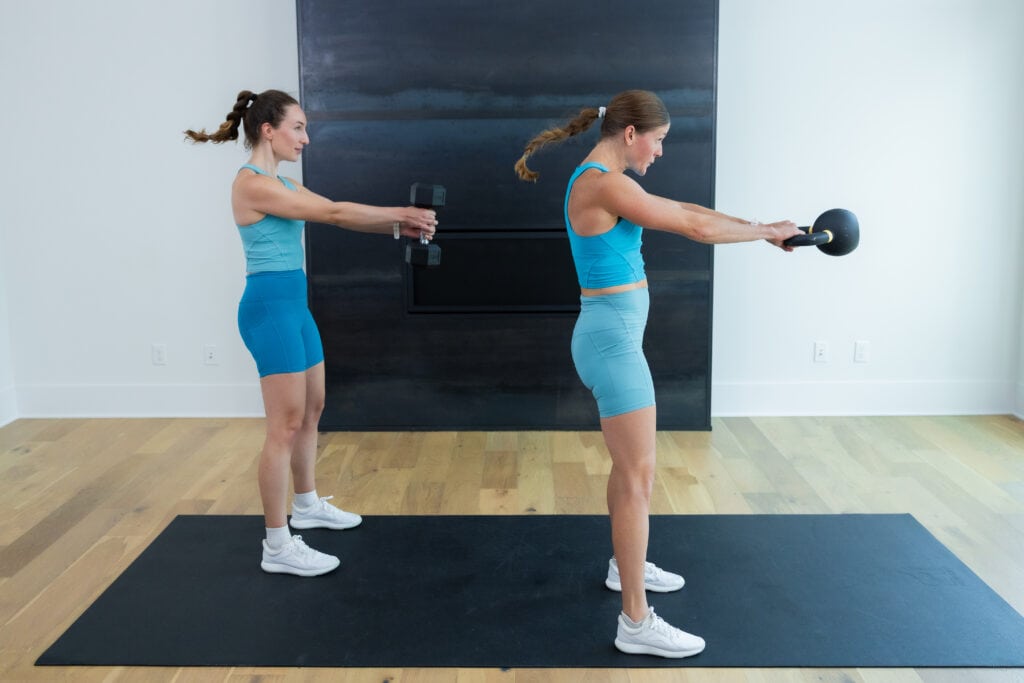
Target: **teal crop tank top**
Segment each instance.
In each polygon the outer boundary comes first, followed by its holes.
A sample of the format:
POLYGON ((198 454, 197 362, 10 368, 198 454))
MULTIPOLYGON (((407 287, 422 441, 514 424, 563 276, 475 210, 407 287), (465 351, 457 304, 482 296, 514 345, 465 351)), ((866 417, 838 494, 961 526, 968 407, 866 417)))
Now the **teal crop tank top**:
MULTIPOLYGON (((246 261, 247 273, 296 270, 303 267, 304 257, 301 239, 304 225, 303 221, 284 218, 268 214, 258 222, 245 226, 237 226, 242 240, 246 261)), ((250 164, 242 166, 261 175, 271 177, 267 172, 250 164)), ((295 185, 285 178, 278 176, 279 180, 290 190, 297 191, 295 185)))
POLYGON ((643 228, 621 217, 608 232, 588 237, 577 234, 572 228, 568 213, 569 196, 573 185, 581 174, 591 168, 596 168, 605 173, 609 170, 599 163, 588 163, 578 167, 569 180, 564 202, 564 217, 573 258, 581 288, 595 289, 639 282, 645 278, 644 263, 641 252, 643 228))

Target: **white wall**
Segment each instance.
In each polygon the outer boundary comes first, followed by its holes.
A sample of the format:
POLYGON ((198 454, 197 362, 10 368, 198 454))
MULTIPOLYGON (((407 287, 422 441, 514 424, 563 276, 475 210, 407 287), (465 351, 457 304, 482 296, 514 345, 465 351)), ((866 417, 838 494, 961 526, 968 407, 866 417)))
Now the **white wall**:
MULTIPOLYGON (((865 233, 860 251, 838 260, 809 249, 788 255, 760 244, 716 248, 713 412, 718 415, 1020 412, 1024 403, 1024 305, 1022 301, 1024 146, 1019 117, 1024 104, 1024 51, 1014 34, 1024 23, 1024 5, 1014 0, 774 0, 721 0, 717 188, 718 208, 741 216, 809 222, 826 207, 845 206, 858 212, 865 233), (817 365, 809 360, 814 339, 829 342, 832 362, 817 365), (852 363, 853 341, 871 341, 870 363, 852 363)), ((0 173, 0 421, 19 416, 156 415, 261 415, 255 366, 238 338, 234 319, 244 266, 228 205, 228 182, 245 157, 240 145, 194 147, 181 141, 183 128, 218 125, 240 89, 280 88, 298 94, 295 6, 293 0, 179 0, 171 4, 110 0, 98 6, 73 0, 0 4, 0 91, 9 94, 0 112, 9 162, 0 173), (151 364, 150 345, 167 344, 168 365, 151 364), (216 344, 221 364, 203 365, 202 345, 216 344)))
MULTIPOLYGON (((1013 412, 1019 418, 1024 419, 1024 301, 1021 302, 1020 315, 1021 324, 1019 342, 1019 353, 1016 377, 1017 377, 1017 382, 1015 406, 1013 412)), ((1024 271, 1024 248, 1023 246, 1020 261, 1022 265, 1020 269, 1024 271)))
MULTIPOLYGON (((5 186, 6 176, 4 171, 0 171, 0 427, 14 420, 18 415, 14 377, 14 362, 11 347, 11 335, 8 299, 8 272, 12 257, 8 235, 13 229, 7 213, 14 198, 5 186)), ((7 65, 11 63, 8 56, 6 13, 0 7, 0 65, 7 65)), ((4 72, 9 70, 0 66, 0 86, 4 85, 4 72)), ((0 123, 7 123, 6 117, 0 107, 0 123)))
POLYGON ((13 360, 11 352, 11 338, 9 322, 8 302, 5 272, 4 257, 8 252, 4 247, 4 231, 0 225, 0 427, 16 418, 18 414, 17 409, 14 380, 13 360))
MULTIPOLYGON (((111 0, 100 5, 69 0, 40 3, 6 3, 0 6, 0 91, 8 94, 2 111, 9 164, 0 174, 5 199, 0 206, 14 373, 20 415, 262 415, 256 370, 235 329, 236 304, 242 290, 244 265, 229 206, 229 181, 246 157, 241 145, 193 146, 182 142, 187 127, 216 127, 231 108, 239 90, 276 87, 298 94, 295 4, 289 0, 194 0, 160 3, 111 0), (149 356, 152 342, 167 344, 168 365, 154 367, 149 356), (216 344, 221 362, 216 367, 202 364, 203 344, 216 344)), ((283 172, 300 178, 300 167, 290 164, 283 172)))
POLYGON ((841 205, 858 213, 863 231, 860 250, 839 260, 808 249, 789 255, 752 245, 716 249, 713 412, 718 415, 783 414, 1004 413, 1013 412, 1021 354, 1024 191, 1024 49, 1018 35, 1024 23, 1024 4, 1015 0, 819 1, 721 0, 717 201, 720 210, 764 220, 791 218, 806 225, 825 209, 841 205), (832 360, 824 365, 811 362, 813 341, 828 341, 832 360), (870 362, 853 363, 854 340, 870 341, 870 362))

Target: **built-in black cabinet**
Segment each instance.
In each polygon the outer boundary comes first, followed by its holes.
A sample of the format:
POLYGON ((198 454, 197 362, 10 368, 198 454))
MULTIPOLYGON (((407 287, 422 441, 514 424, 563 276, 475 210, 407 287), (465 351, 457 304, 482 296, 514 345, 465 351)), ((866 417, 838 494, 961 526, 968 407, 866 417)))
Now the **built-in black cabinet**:
MULTIPOLYGON (((329 198, 382 205, 408 205, 412 182, 445 185, 448 201, 439 211, 442 263, 437 269, 413 269, 404 262, 405 242, 309 223, 306 236, 310 305, 324 339, 328 396, 321 429, 595 429, 599 424, 594 400, 576 377, 569 349, 579 296, 561 214, 565 188, 570 173, 597 140, 597 129, 539 153, 530 163, 542 176, 536 185, 519 181, 512 168, 526 142, 541 129, 566 121, 585 106, 601 106, 622 89, 641 88, 656 91, 670 108, 673 123, 662 157, 640 181, 649 192, 706 205, 713 204, 717 0, 653 0, 641 2, 522 0, 510 4, 476 0, 297 0, 301 101, 308 118, 311 143, 303 155, 304 183, 329 198)), ((710 247, 648 229, 643 241, 652 299, 645 349, 655 378, 660 428, 707 429, 710 425, 710 344, 713 252, 710 247)))

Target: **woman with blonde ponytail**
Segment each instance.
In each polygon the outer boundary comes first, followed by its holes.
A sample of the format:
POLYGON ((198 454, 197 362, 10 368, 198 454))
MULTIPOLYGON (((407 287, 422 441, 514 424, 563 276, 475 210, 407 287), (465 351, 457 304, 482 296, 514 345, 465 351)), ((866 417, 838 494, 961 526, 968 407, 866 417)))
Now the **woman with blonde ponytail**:
POLYGON ((563 213, 581 291, 581 311, 574 330, 571 351, 578 374, 597 400, 603 437, 613 460, 607 490, 614 556, 610 560, 605 586, 622 593, 622 609, 617 622, 616 648, 624 652, 678 658, 699 654, 705 646, 703 639, 667 624, 649 607, 645 591, 670 592, 683 588, 684 578, 647 562, 650 499, 655 475, 656 408, 652 377, 641 347, 650 303, 641 248, 643 228, 670 232, 702 243, 715 244, 764 240, 789 252, 783 241, 800 232, 790 220, 767 224, 732 217, 703 207, 648 194, 625 170, 642 177, 663 152, 662 144, 671 127, 667 108, 654 93, 635 89, 617 94, 606 106, 583 109, 570 123, 539 133, 528 144, 514 168, 521 179, 535 182, 539 176, 526 165, 529 157, 543 147, 579 135, 600 120, 600 139, 569 179, 563 213))
POLYGON ((438 224, 434 210, 411 207, 381 207, 329 200, 276 173, 281 161, 296 162, 309 141, 306 116, 293 97, 277 89, 258 93, 242 90, 233 107, 215 132, 187 130, 184 135, 194 142, 220 143, 237 140, 241 129, 250 157, 235 176, 231 192, 232 209, 245 254, 247 267, 246 286, 237 312, 240 334, 256 362, 266 414, 266 435, 259 462, 258 480, 266 527, 261 566, 265 572, 317 576, 338 568, 339 558, 314 550, 290 532, 287 511, 289 471, 295 483, 290 524, 293 529, 325 528, 346 529, 361 524, 361 516, 339 509, 317 494, 315 480, 318 425, 325 398, 324 354, 318 329, 308 308, 302 234, 305 221, 335 225, 352 231, 432 239, 438 224))

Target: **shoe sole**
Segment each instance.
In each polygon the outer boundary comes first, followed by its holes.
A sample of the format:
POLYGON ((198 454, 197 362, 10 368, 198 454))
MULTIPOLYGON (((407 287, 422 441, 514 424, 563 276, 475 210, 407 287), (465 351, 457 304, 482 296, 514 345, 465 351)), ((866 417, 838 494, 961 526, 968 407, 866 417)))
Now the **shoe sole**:
POLYGON ((308 521, 289 521, 290 526, 295 529, 304 529, 323 528, 335 530, 342 530, 354 528, 362 524, 362 519, 352 524, 331 524, 316 520, 308 521))
MULTIPOLYGON (((645 584, 645 590, 658 593, 665 593, 674 592, 680 590, 685 586, 685 582, 677 587, 669 587, 657 586, 650 584, 645 584)), ((613 591, 620 592, 622 590, 620 582, 616 582, 611 579, 606 579, 605 583, 606 587, 613 591)))
POLYGON ((683 658, 696 655, 705 650, 704 645, 696 649, 677 651, 670 651, 650 646, 623 642, 616 638, 615 643, 616 648, 621 651, 628 654, 642 654, 653 655, 673 659, 683 658))
POLYGON ((319 576, 330 572, 336 569, 340 566, 340 561, 333 566, 319 569, 299 569, 291 566, 263 561, 260 566, 266 573, 282 573, 295 575, 303 577, 308 577, 319 576))

